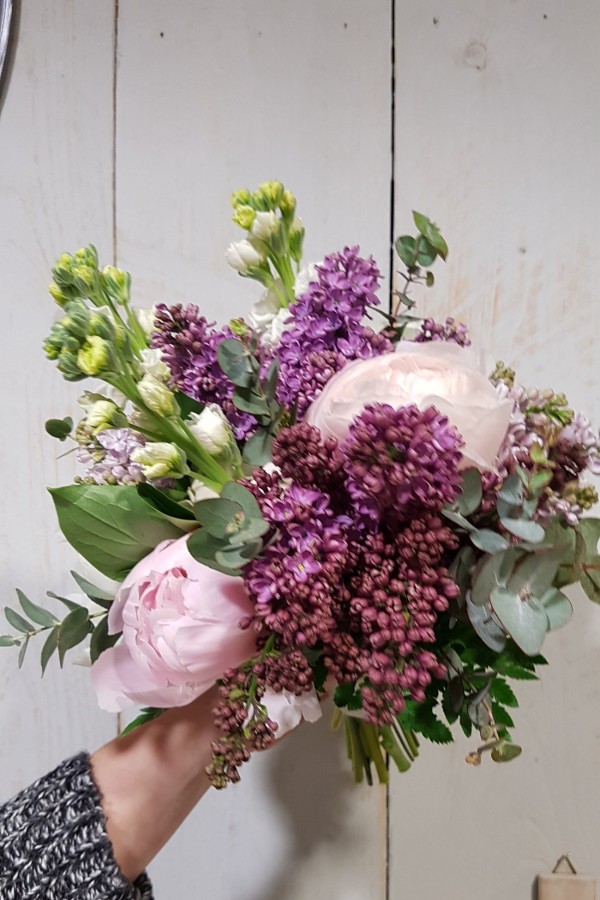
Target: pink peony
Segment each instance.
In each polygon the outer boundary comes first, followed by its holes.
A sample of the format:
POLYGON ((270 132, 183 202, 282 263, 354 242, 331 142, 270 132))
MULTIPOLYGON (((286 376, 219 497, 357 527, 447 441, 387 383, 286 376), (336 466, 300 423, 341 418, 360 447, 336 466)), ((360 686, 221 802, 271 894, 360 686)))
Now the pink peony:
POLYGON ((351 362, 331 378, 306 414, 306 421, 320 430, 324 437, 345 438, 352 420, 370 403, 386 403, 396 408, 413 404, 422 410, 432 405, 449 419, 464 438, 463 467, 474 466, 482 470, 493 466, 509 426, 513 403, 500 397, 487 377, 484 358, 473 350, 449 343, 439 342, 421 344, 401 340, 396 352, 351 362))
POLYGON ((239 665, 255 652, 255 635, 251 628, 242 628, 241 623, 255 612, 241 579, 220 573, 197 562, 187 551, 187 535, 176 540, 164 542, 135 566, 120 587, 109 613, 109 633, 123 632, 122 642, 105 651, 92 667, 92 678, 100 706, 109 711, 120 711, 135 704, 162 707, 180 706, 190 702, 209 688, 227 668, 239 665))

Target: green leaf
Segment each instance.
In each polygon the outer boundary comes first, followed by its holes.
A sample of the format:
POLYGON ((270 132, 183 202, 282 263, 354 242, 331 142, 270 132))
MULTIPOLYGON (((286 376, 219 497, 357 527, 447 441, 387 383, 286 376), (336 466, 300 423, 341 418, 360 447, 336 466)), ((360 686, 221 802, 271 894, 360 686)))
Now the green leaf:
POLYGON ((456 503, 459 511, 463 516, 467 516, 473 513, 479 508, 482 497, 482 482, 480 472, 475 468, 468 468, 463 472, 462 477, 461 493, 457 499, 456 503))
POLYGON ((513 474, 504 482, 498 493, 499 498, 509 505, 518 507, 522 504, 524 497, 523 483, 517 474, 513 474))
POLYGON ((471 532, 470 537, 473 544, 479 549, 487 553, 493 554, 499 551, 505 550, 509 547, 509 543, 505 537, 490 529, 479 529, 471 532))
POLYGON ((435 284, 435 279, 434 275, 431 271, 427 271, 426 276, 426 285, 427 287, 431 287, 435 284))
POLYGON ((476 633, 488 648, 496 652, 501 652, 504 648, 506 644, 506 636, 504 632, 492 615, 489 604, 483 605, 474 605, 467 595, 467 613, 471 624, 476 633))
POLYGON ((162 490, 149 483, 145 482, 137 485, 137 490, 138 494, 159 512, 169 519, 194 521, 194 515, 190 509, 182 505, 171 498, 162 490))
POLYGON ((244 545, 240 547, 228 547, 215 553, 215 561, 219 564, 229 569, 237 570, 244 566, 259 553, 262 548, 262 541, 256 540, 244 545))
POLYGON ((47 591, 47 596, 57 600, 64 604, 69 610, 84 609, 82 605, 61 596, 51 591, 47 591))
POLYGON ((540 598, 549 623, 549 630, 554 630, 563 626, 571 617, 573 613, 573 607, 568 597, 556 588, 551 587, 540 598))
POLYGON ((501 517, 501 523, 506 530, 523 540, 533 543, 539 543, 544 539, 545 535, 543 527, 538 523, 530 520, 514 518, 509 518, 501 517))
POLYGON ((236 502, 250 519, 262 519, 262 513, 259 505, 253 493, 245 486, 237 482, 227 482, 222 490, 221 496, 226 499, 236 502))
POLYGON ((96 625, 92 633, 90 641, 90 652, 91 662, 94 663, 103 651, 113 646, 119 640, 120 634, 108 634, 108 616, 103 616, 96 625))
POLYGON ((474 525, 473 525, 460 513, 454 510, 444 508, 442 511, 442 515, 450 521, 459 526, 468 532, 472 532, 476 530, 474 525))
POLYGON ((515 694, 509 684, 503 678, 495 677, 490 688, 490 693, 494 700, 505 706, 517 708, 519 704, 515 694))
POLYGON ((268 532, 271 526, 265 520, 259 519, 247 519, 242 529, 229 537, 229 547, 237 547, 255 540, 268 532))
POLYGON ((204 408, 204 405, 181 391, 175 391, 175 399, 179 408, 181 419, 185 421, 192 413, 200 414, 204 408))
POLYGON ((35 626, 30 622, 25 619, 18 613, 9 607, 5 607, 5 616, 10 625, 23 633, 27 633, 36 631, 35 626))
POLYGON ((28 646, 30 637, 31 636, 27 635, 21 645, 20 650, 18 656, 18 666, 19 670, 22 666, 25 658, 25 656, 28 646))
POLYGON ((600 540, 600 519, 592 518, 583 518, 577 527, 577 531, 580 533, 584 540, 587 552, 596 557, 598 553, 598 544, 600 540))
POLYGON ((81 485, 71 485, 50 490, 56 508, 61 529, 71 546, 99 571, 115 581, 122 581, 137 562, 152 552, 161 541, 180 537, 184 532, 139 495, 135 486, 81 485))
POLYGON ((492 750, 491 755, 492 760, 499 763, 508 762, 519 756, 522 752, 522 748, 515 744, 503 741, 500 745, 492 750))
POLYGON ((109 609, 114 599, 114 595, 92 584, 72 569, 70 573, 82 591, 92 600, 103 608, 109 609))
POLYGON ((398 255, 404 264, 409 268, 415 265, 416 261, 417 249, 415 238, 407 235, 398 238, 395 245, 398 255))
POLYGON ((497 725, 502 725, 508 728, 514 728, 514 721, 504 706, 497 702, 492 702, 491 706, 493 717, 497 725))
POLYGON ((420 266, 427 267, 433 263, 437 255, 437 251, 429 241, 425 237, 421 236, 417 241, 417 254, 416 261, 420 266))
POLYGON ((187 549, 194 559, 206 566, 222 573, 232 575, 240 575, 241 573, 234 571, 229 567, 220 563, 216 559, 217 552, 227 547, 229 543, 224 539, 220 539, 216 538, 203 529, 199 529, 193 533, 187 542, 187 549))
POLYGON ((245 444, 242 455, 243 461, 247 466, 253 468, 262 467, 272 460, 272 453, 273 437, 270 433, 267 428, 259 428, 245 444))
POLYGON ((362 707, 362 696, 360 690, 356 690, 356 682, 349 682, 337 686, 333 696, 333 700, 336 706, 340 708, 347 708, 352 711, 360 710, 362 707))
POLYGON ((53 627, 58 621, 56 617, 46 610, 30 601, 22 591, 17 588, 16 591, 19 601, 24 613, 34 622, 44 627, 53 627))
POLYGON ((220 539, 229 537, 239 531, 245 521, 245 514, 238 502, 220 497, 218 498, 202 500, 194 505, 194 512, 197 520, 212 536, 220 539))
POLYGON ((42 648, 41 655, 41 663, 42 675, 44 675, 46 669, 49 661, 52 656, 57 649, 58 645, 58 635, 59 631, 58 627, 54 627, 49 633, 42 648))
POLYGON ((260 394, 252 387, 237 387, 233 394, 233 402, 237 409, 251 414, 257 417, 269 415, 269 407, 264 397, 260 394))
POLYGON ((90 632, 92 626, 89 620, 89 615, 87 609, 83 608, 79 608, 70 612, 58 628, 58 639, 57 643, 61 668, 67 651, 82 642, 90 632))
POLYGON ((529 491, 537 497, 541 494, 545 487, 549 484, 553 477, 553 471, 546 469, 534 473, 529 482, 529 491))
POLYGON ((268 400, 275 400, 280 368, 280 360, 279 356, 275 356, 269 367, 267 374, 262 384, 263 390, 265 395, 268 400))
POLYGON ((553 585, 563 555, 566 548, 562 545, 543 549, 538 552, 527 553, 517 564, 507 584, 508 589, 513 592, 525 592, 539 598, 553 585))
POLYGON ((462 708, 465 699, 462 679, 458 676, 450 679, 446 693, 448 707, 456 716, 462 708))
POLYGON ((492 609, 505 630, 525 654, 532 656, 539 652, 548 629, 548 619, 542 606, 532 598, 527 601, 520 598, 518 594, 501 587, 497 587, 492 591, 491 598, 492 609))
POLYGON ((445 260, 448 253, 448 248, 446 243, 441 235, 437 226, 427 217, 413 210, 413 219, 418 230, 429 242, 436 249, 438 254, 445 260))
POLYGON ((8 635, 0 635, 0 647, 19 646, 20 644, 20 640, 12 636, 8 635))
POLYGON ((73 421, 71 417, 66 417, 63 419, 58 419, 52 418, 46 421, 45 426, 45 430, 49 435, 62 441, 65 441, 72 431, 73 425, 73 421))
POLYGON ((234 338, 222 341, 219 345, 217 351, 217 358, 220 366, 225 375, 236 385, 242 387, 249 387, 255 379, 255 376, 251 365, 249 352, 242 342, 234 338))
POLYGON ((159 708, 149 708, 143 708, 138 716, 121 731, 120 737, 123 737, 141 725, 159 717, 166 710, 159 708))

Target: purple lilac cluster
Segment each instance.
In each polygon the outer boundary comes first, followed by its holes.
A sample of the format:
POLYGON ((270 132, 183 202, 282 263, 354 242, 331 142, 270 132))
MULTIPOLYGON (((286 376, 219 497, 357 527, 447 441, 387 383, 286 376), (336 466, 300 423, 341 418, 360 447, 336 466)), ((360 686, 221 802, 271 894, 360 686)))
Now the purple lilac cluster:
POLYGON ((282 475, 257 472, 254 483, 249 484, 274 532, 266 551, 247 566, 243 577, 256 605, 258 622, 277 635, 279 646, 291 654, 302 646, 322 648, 326 667, 340 684, 361 681, 363 707, 370 722, 387 725, 403 708, 408 695, 420 702, 432 677, 440 677, 443 669, 430 647, 435 641, 434 627, 438 617, 458 591, 445 566, 458 539, 438 514, 444 504, 456 497, 459 481, 460 439, 440 414, 411 409, 409 418, 400 420, 394 408, 373 404, 341 448, 333 438, 323 441, 318 430, 303 422, 282 431, 274 443, 273 460, 282 475), (372 468, 383 466, 366 497, 356 488, 368 473, 359 473, 359 466, 368 460, 372 468), (408 495, 391 516, 392 505, 397 505, 395 490, 405 491, 409 472, 417 493, 408 495), (438 453, 438 465, 431 484, 431 454, 438 453), (372 515, 365 517, 365 504, 372 515))
POLYGON ((453 317, 448 317, 444 323, 439 323, 431 318, 427 318, 421 323, 420 330, 414 340, 416 342, 422 342, 441 341, 452 342, 464 347, 472 345, 469 337, 467 326, 462 323, 456 323, 453 317))
POLYGON ((393 346, 388 338, 361 324, 368 307, 379 305, 379 300, 376 294, 381 275, 373 258, 363 259, 358 254, 358 247, 346 248, 342 251, 326 257, 321 265, 317 266, 317 279, 310 283, 307 290, 290 308, 292 324, 283 334, 278 349, 281 365, 277 400, 290 409, 296 404, 300 418, 332 376, 352 360, 370 357, 393 351, 393 346))
POLYGON ((497 388, 501 398, 511 398, 514 404, 509 429, 499 454, 496 479, 490 478, 485 490, 484 503, 491 504, 495 489, 518 466, 528 469, 532 467, 531 451, 536 447, 547 456, 553 476, 538 506, 536 516, 543 522, 554 516, 558 516, 571 526, 577 525, 582 515, 598 498, 594 487, 585 487, 580 480, 587 471, 596 476, 600 475, 600 441, 587 417, 568 408, 565 397, 549 390, 527 389, 519 385, 509 387, 500 381, 497 388))
POLYGON ((447 417, 442 415, 432 406, 422 411, 415 405, 397 408, 379 403, 367 406, 351 425, 348 437, 342 447, 345 456, 346 484, 356 514, 375 529, 381 521, 393 527, 399 522, 426 510, 440 511, 445 504, 451 504, 458 495, 460 482, 458 467, 462 457, 461 449, 462 439, 447 417))
POLYGON ((254 417, 237 409, 231 400, 235 387, 223 372, 218 362, 217 353, 220 342, 234 336, 228 328, 214 329, 214 323, 210 323, 201 315, 197 306, 190 304, 186 306, 179 304, 172 306, 161 304, 156 307, 152 346, 161 350, 163 360, 168 366, 172 375, 172 385, 202 404, 215 403, 221 407, 231 425, 236 438, 240 440, 249 437, 256 427, 256 421, 254 417))
POLYGON ((145 445, 146 441, 144 436, 127 428, 106 429, 95 436, 95 443, 79 448, 77 452, 78 462, 88 466, 82 480, 86 483, 105 484, 135 484, 145 481, 141 465, 132 462, 131 457, 134 450, 145 445))

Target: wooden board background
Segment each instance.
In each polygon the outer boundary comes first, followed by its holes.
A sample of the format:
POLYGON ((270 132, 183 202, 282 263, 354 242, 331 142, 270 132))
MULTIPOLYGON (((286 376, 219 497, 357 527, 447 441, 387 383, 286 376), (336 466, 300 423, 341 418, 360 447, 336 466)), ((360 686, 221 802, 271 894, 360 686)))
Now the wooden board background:
MULTIPOLYGON (((39 599, 47 588, 68 591, 73 556, 60 537, 44 486, 68 481, 76 468, 71 457, 57 461, 56 445, 42 433, 44 418, 74 412, 77 392, 54 375, 39 348, 55 310, 45 291, 51 264, 60 252, 94 240, 103 256, 133 271, 136 300, 142 306, 161 300, 195 302, 221 322, 254 301, 257 290, 226 267, 222 251, 238 235, 228 217, 231 190, 279 177, 295 190, 307 229, 306 258, 315 260, 346 243, 357 243, 380 260, 388 292, 390 214, 396 234, 407 229, 413 207, 436 218, 451 246, 451 258, 425 302, 431 315, 453 314, 470 322, 474 338, 516 366, 523 382, 564 388, 574 405, 600 420, 599 368, 592 335, 598 323, 599 75, 600 8, 590 0, 565 5, 556 0, 455 0, 453 4, 419 0, 176 0, 168 5, 154 0, 34 0, 23 7, 14 70, 0 118, 0 248, 4 350, 0 358, 2 429, 0 441, 2 600, 10 603, 15 585, 39 599), (395 79, 395 116, 392 122, 392 74, 395 79)), ((600 740, 598 692, 600 612, 577 594, 575 623, 547 643, 551 666, 540 685, 524 685, 518 731, 526 753, 509 767, 468 768, 461 762, 469 747, 461 740, 451 749, 427 748, 410 774, 393 779, 390 791, 353 789, 325 720, 248 766, 240 786, 208 796, 151 869, 158 897, 210 895, 215 900, 372 900, 431 900, 492 900, 529 895, 533 878, 569 849, 582 869, 600 876, 596 847, 600 801, 596 769, 600 740)), ((97 745, 117 729, 113 718, 95 710, 86 670, 71 666, 41 678, 34 650, 19 674, 11 650, 0 654, 0 796, 6 797, 73 751, 97 745)))

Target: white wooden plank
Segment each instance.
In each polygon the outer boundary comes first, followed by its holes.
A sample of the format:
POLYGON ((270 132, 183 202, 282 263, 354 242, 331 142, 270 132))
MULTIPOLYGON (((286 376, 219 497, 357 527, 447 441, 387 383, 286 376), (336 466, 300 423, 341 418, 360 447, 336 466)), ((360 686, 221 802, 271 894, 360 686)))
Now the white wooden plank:
MULTIPOLYGON (((600 261, 593 249, 598 238, 597 215, 600 189, 596 173, 600 136, 599 60, 596 50, 600 13, 597 4, 583 0, 567 7, 556 0, 524 2, 408 2, 398 4, 396 43, 397 68, 396 173, 397 233, 408 231, 413 207, 435 218, 450 243, 450 258, 421 309, 439 319, 451 314, 471 324, 474 340, 516 367, 522 383, 565 390, 572 404, 600 421, 599 368, 592 338, 599 323, 597 297, 600 261)), ((524 747, 524 756, 504 768, 487 763, 475 771, 461 762, 470 745, 461 738, 453 749, 426 747, 412 773, 394 780, 391 803, 391 900, 407 897, 492 900, 529 896, 535 873, 551 869, 558 855, 570 850, 581 870, 600 876, 595 838, 599 825, 600 792, 595 774, 600 743, 599 667, 600 613, 576 591, 576 617, 563 632, 550 636, 544 649, 551 663, 540 684, 516 685, 521 702, 515 737, 524 747)))
MULTIPOLYGON (((2 507, 0 539, 2 604, 13 604, 15 586, 21 586, 34 600, 43 598, 45 589, 72 590, 68 571, 76 560, 60 535, 46 486, 71 481, 76 467, 72 456, 58 464, 56 457, 65 449, 44 434, 44 419, 76 412, 77 386, 68 387, 45 359, 41 345, 57 310, 47 292, 52 262, 61 253, 94 239, 107 254, 111 249, 112 4, 62 0, 55 3, 23 3, 14 70, 1 116, 0 171, 0 255, 4 344, 0 362, 2 436, 0 440, 0 492, 2 507)), ((42 683, 39 673, 39 647, 31 645, 24 673, 17 672, 15 652, 4 648, 0 654, 0 721, 3 738, 0 744, 0 797, 7 797, 71 753, 95 746, 115 728, 114 718, 98 712, 88 684, 88 673, 70 666, 61 674, 54 665, 42 683)))
MULTIPOLYGON (((237 278, 224 262, 224 247, 240 236, 230 221, 229 196, 234 189, 278 177, 295 190, 308 233, 306 259, 316 259, 353 241, 387 265, 389 199, 390 7, 387 0, 365 3, 358 0, 232 2, 178 2, 168 6, 155 0, 133 0, 121 5, 119 36, 117 177, 118 261, 132 271, 139 304, 162 300, 196 302, 219 322, 243 311, 257 297, 258 288, 237 278)), ((317 895, 330 900, 359 900, 384 897, 384 793, 351 788, 339 747, 323 725, 310 727, 246 769, 240 786, 208 797, 151 869, 159 896, 193 896, 208 891, 214 900, 301 900, 317 895)))

